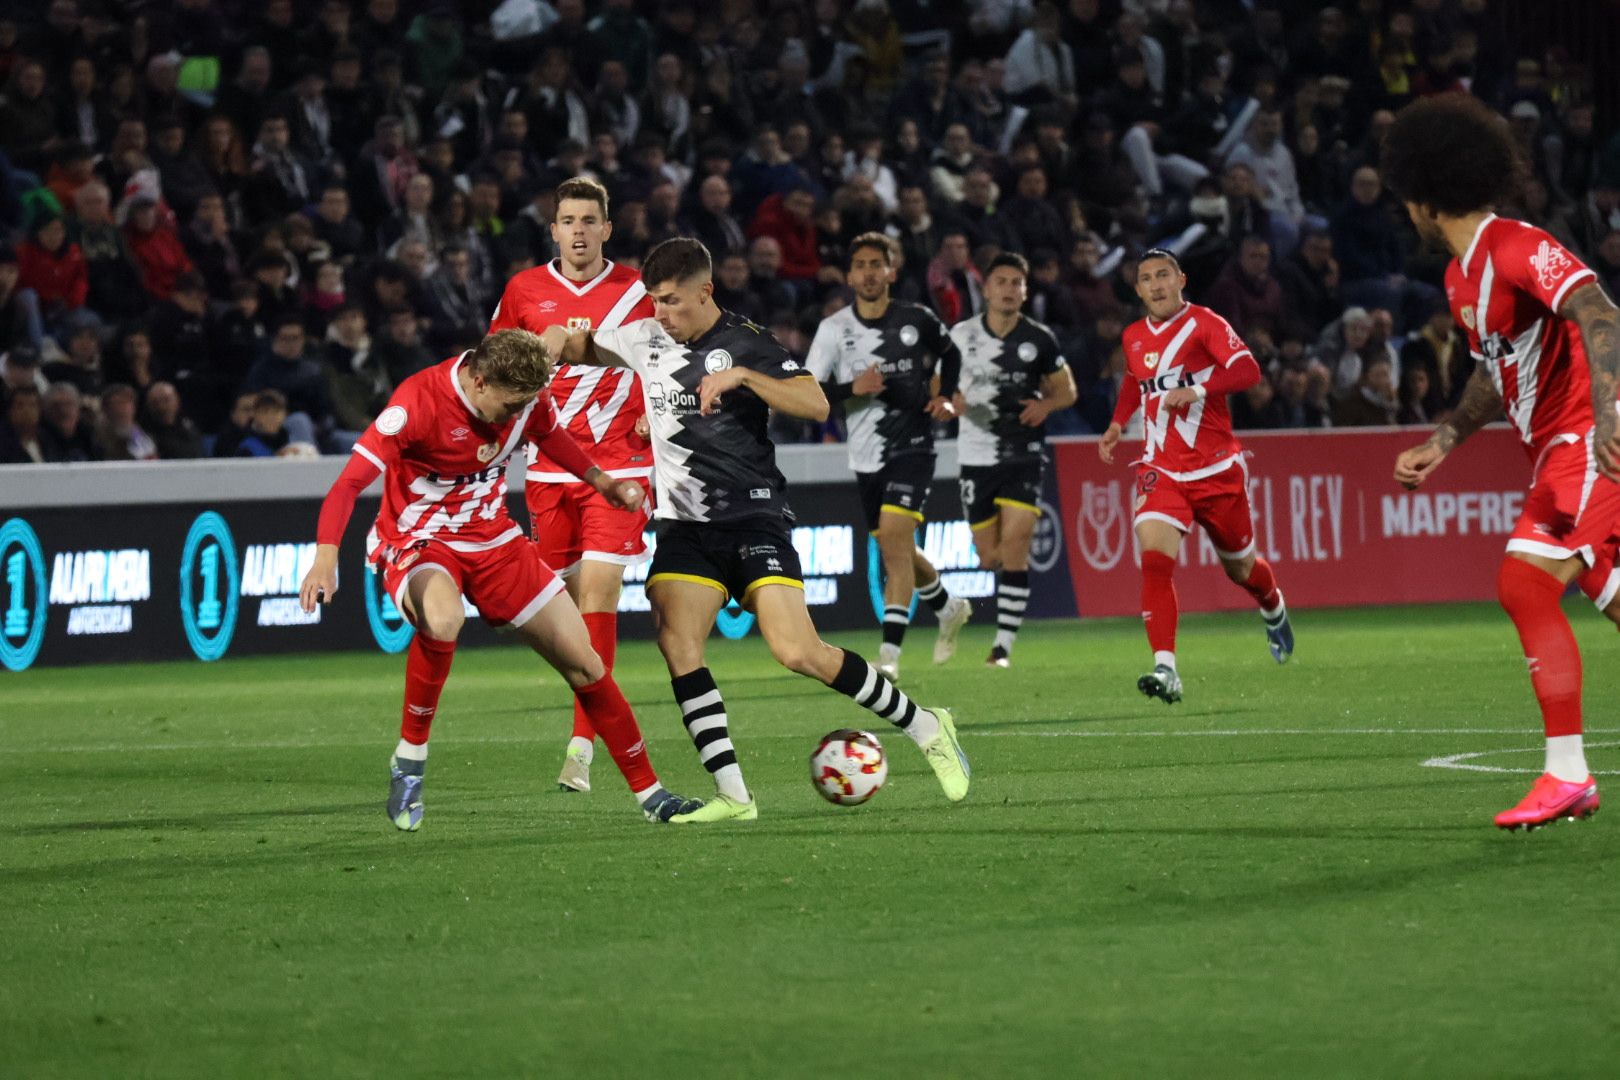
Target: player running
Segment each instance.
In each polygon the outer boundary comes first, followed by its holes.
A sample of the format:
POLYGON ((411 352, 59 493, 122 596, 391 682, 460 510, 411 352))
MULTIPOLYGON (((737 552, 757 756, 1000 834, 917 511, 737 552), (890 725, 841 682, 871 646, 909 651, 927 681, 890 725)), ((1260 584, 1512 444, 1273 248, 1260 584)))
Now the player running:
POLYGON ((818 679, 906 733, 920 748, 951 802, 966 797, 971 773, 947 710, 920 708, 860 656, 821 641, 808 613, 782 478, 766 428, 770 409, 802 419, 825 420, 829 407, 818 383, 763 328, 719 308, 714 300, 709 251, 695 239, 677 238, 660 243, 646 258, 642 272, 654 301, 657 318, 589 335, 551 328, 545 339, 571 363, 628 364, 643 378, 656 461, 658 539, 647 586, 660 642, 686 728, 719 793, 699 809, 670 818, 678 823, 758 818, 757 805, 744 781, 728 730, 725 704, 705 661, 705 643, 720 610, 733 597, 756 617, 762 635, 777 660, 792 671, 818 679))
POLYGON ((387 815, 398 829, 415 831, 424 817, 422 791, 430 729, 464 620, 463 595, 490 625, 511 629, 561 674, 604 741, 648 819, 660 822, 703 805, 672 794, 658 783, 630 706, 590 645, 586 628, 563 586, 506 511, 506 466, 527 440, 541 446, 550 459, 586 481, 612 505, 638 511, 644 494, 636 481, 611 478, 593 464, 560 424, 551 399, 543 394, 551 363, 538 337, 513 329, 486 337, 477 348, 409 377, 357 442, 350 460, 323 502, 317 530, 317 555, 299 589, 305 612, 336 594, 339 543, 359 494, 383 474, 383 504, 367 541, 368 559, 381 571, 387 594, 416 629, 408 654, 401 737, 392 760, 387 815))
POLYGON ((1134 527, 1141 553, 1143 619, 1154 656, 1154 670, 1137 680, 1140 692, 1173 704, 1183 697, 1174 649, 1178 610, 1173 576, 1184 535, 1197 523, 1209 537, 1228 577, 1252 597, 1260 608, 1271 656, 1282 664, 1293 654, 1294 638, 1283 597, 1268 561, 1257 556, 1248 491, 1248 471, 1243 449, 1232 432, 1227 396, 1257 383, 1262 375, 1249 349, 1221 315, 1183 299, 1186 280, 1174 253, 1154 248, 1140 258, 1136 290, 1149 314, 1123 331, 1127 368, 1113 419, 1097 447, 1102 461, 1111 464, 1124 427, 1139 406, 1144 410, 1145 449, 1137 470, 1134 527))
POLYGON ((868 529, 877 539, 885 574, 883 632, 877 668, 892 681, 898 681, 902 643, 909 625, 914 592, 936 613, 939 623, 933 662, 942 664, 954 656, 958 635, 972 613, 967 599, 950 597, 938 572, 916 544, 916 530, 922 522, 936 462, 932 423, 956 418, 953 400, 958 388, 961 358, 942 321, 926 307, 890 298, 894 273, 892 241, 873 231, 856 237, 851 246, 848 280, 856 301, 820 323, 806 361, 832 405, 842 404, 846 410, 850 467, 855 473, 868 529))
POLYGON ((1028 263, 1021 254, 1005 253, 993 258, 985 282, 986 314, 958 323, 949 333, 962 357, 960 427, 958 442, 961 499, 982 567, 997 571, 998 630, 986 664, 1006 669, 1030 596, 1028 562, 1031 539, 1038 516, 1044 466, 1044 423, 1053 412, 1074 405, 1078 393, 1071 373, 1050 329, 1020 313, 1027 297, 1028 263))
POLYGON ((1533 829, 1558 819, 1590 816, 1600 801, 1582 749, 1581 655, 1559 600, 1572 581, 1612 619, 1620 622, 1620 576, 1612 572, 1616 534, 1620 532, 1620 438, 1617 432, 1617 385, 1620 381, 1620 312, 1597 284, 1595 274, 1545 231, 1491 212, 1511 195, 1518 166, 1514 142, 1497 115, 1468 95, 1447 93, 1403 109, 1385 140, 1384 173, 1423 238, 1443 245, 1454 257, 1444 276, 1450 306, 1478 363, 1456 411, 1423 443, 1398 457, 1394 477, 1409 489, 1418 487, 1458 444, 1506 410, 1532 461, 1532 484, 1498 572, 1498 597, 1518 631, 1543 719, 1546 743, 1544 772, 1519 804, 1494 816, 1498 827, 1533 829))
MULTIPOLYGON (((532 534, 543 561, 557 568, 586 624, 592 647, 611 672, 616 652, 618 607, 625 567, 649 558, 644 539, 648 506, 635 513, 626 512, 532 444, 525 488, 532 534)), ((612 233, 606 188, 589 177, 575 177, 559 185, 551 235, 562 256, 512 277, 493 316, 490 331, 517 327, 537 333, 554 324, 583 330, 612 329, 653 315, 652 307, 637 271, 605 260, 602 247, 612 233)), ((644 425, 645 410, 639 382, 632 371, 562 365, 553 375, 549 392, 564 427, 613 478, 651 481, 653 456, 644 425)), ((562 791, 589 791, 595 732, 583 707, 576 705, 572 731, 557 784, 562 791)))

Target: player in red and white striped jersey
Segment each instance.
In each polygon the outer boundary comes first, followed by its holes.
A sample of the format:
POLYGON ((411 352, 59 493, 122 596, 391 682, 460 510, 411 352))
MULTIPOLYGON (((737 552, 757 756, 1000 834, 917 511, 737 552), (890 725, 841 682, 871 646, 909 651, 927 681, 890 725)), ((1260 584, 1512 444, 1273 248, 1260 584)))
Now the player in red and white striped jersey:
MULTIPOLYGON (((552 236, 562 256, 517 275, 508 283, 489 329, 521 328, 536 333, 556 324, 574 331, 610 330, 653 316, 653 308, 637 271, 605 260, 602 247, 612 232, 606 189, 590 178, 576 177, 559 185, 552 236)), ((611 671, 616 651, 617 611, 625 567, 649 558, 643 536, 650 504, 641 514, 627 514, 612 507, 595 489, 533 445, 525 489, 534 540, 547 564, 557 567, 584 617, 595 650, 611 671)), ((637 480, 651 496, 652 450, 644 425, 645 405, 639 378, 630 370, 563 364, 554 375, 549 392, 562 424, 613 478, 637 480)), ((558 783, 562 790, 588 791, 595 732, 584 710, 576 707, 573 730, 558 783)))
POLYGON ((1504 412, 1518 431, 1532 463, 1532 485, 1499 572, 1498 597, 1518 630, 1548 738, 1544 772, 1519 804, 1495 816, 1497 826, 1534 828, 1562 817, 1586 817, 1598 808, 1598 794, 1582 746, 1581 657, 1559 601, 1566 586, 1575 580, 1609 617, 1620 623, 1620 577, 1613 570, 1620 525, 1620 417, 1620 314, 1586 267, 1547 232, 1493 213, 1510 195, 1519 164, 1514 143, 1498 115, 1464 93, 1422 100, 1402 111, 1385 142, 1385 180, 1402 199, 1419 233, 1455 256, 1444 279, 1451 308, 1478 363, 1457 410, 1425 443, 1399 455, 1394 475, 1410 489, 1422 483, 1458 443, 1504 412))
POLYGON ((530 441, 585 479, 624 514, 639 518, 644 490, 634 482, 604 475, 559 423, 551 400, 543 394, 550 367, 543 345, 530 333, 513 331, 489 336, 476 349, 418 373, 399 385, 388 405, 360 437, 350 460, 324 500, 317 529, 317 556, 299 591, 305 612, 330 599, 337 590, 337 561, 341 538, 360 493, 381 475, 384 498, 367 543, 368 560, 381 572, 388 595, 416 629, 407 658, 401 737, 392 760, 388 815, 398 828, 415 831, 423 818, 422 789, 430 729, 463 622, 463 595, 491 625, 512 629, 559 672, 573 689, 577 706, 589 713, 648 818, 659 822, 702 805, 661 788, 629 705, 590 645, 586 629, 558 579, 506 511, 506 475, 509 462, 530 441))
POLYGON ((1178 611, 1173 575, 1184 537, 1196 524, 1207 532, 1229 578, 1251 595, 1260 608, 1271 654, 1281 664, 1290 658, 1295 642, 1285 603, 1270 564, 1256 553, 1244 453, 1232 430, 1227 396, 1255 384, 1262 377, 1252 353, 1224 318, 1210 309, 1184 301, 1186 279, 1174 254, 1155 248, 1141 256, 1136 289, 1149 315, 1126 328, 1122 338, 1127 368, 1112 421, 1099 444, 1099 456, 1109 464, 1126 425, 1139 407, 1143 410, 1146 445, 1137 470, 1134 527, 1141 551, 1143 618, 1156 665, 1137 681, 1140 692, 1172 704, 1183 696, 1174 653, 1178 611))

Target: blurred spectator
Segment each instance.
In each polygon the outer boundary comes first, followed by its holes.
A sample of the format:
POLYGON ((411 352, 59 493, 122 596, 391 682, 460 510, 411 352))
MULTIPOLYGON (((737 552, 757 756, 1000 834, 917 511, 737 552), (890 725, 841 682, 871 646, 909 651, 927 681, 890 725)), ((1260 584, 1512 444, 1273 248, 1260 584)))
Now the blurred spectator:
POLYGON ((101 327, 92 321, 80 321, 73 324, 67 332, 59 335, 64 338, 65 353, 43 365, 42 372, 51 384, 72 385, 81 395, 92 397, 100 392, 104 381, 102 354, 101 327))
POLYGON ((806 286, 818 280, 824 269, 817 252, 818 237, 814 221, 815 201, 807 187, 800 186, 784 194, 774 194, 766 198, 755 215, 747 231, 750 238, 768 237, 775 240, 780 248, 781 260, 778 275, 784 281, 806 286))
MULTIPOLYGON (((237 394, 225 420, 215 438, 210 457, 238 457, 243 441, 250 433, 258 392, 245 392, 237 394)), ((282 398, 282 409, 286 404, 282 398)))
POLYGON ((747 236, 741 223, 731 211, 732 194, 730 182, 724 176, 708 176, 698 185, 699 203, 690 213, 685 224, 690 233, 704 243, 716 259, 731 253, 743 253, 747 247, 747 236))
POLYGON ((1334 257, 1331 236, 1320 229, 1306 232, 1301 239, 1298 248, 1278 265, 1277 274, 1284 301, 1284 329, 1303 338, 1315 338, 1320 331, 1343 311, 1344 305, 1339 292, 1339 267, 1334 257))
POLYGON ((85 185, 77 194, 73 230, 85 261, 87 284, 86 305, 104 318, 115 319, 136 316, 146 309, 151 301, 142 287, 142 269, 136 262, 123 232, 114 221, 107 186, 98 180, 85 185))
POLYGON ((158 456, 157 446, 136 420, 137 404, 136 390, 126 384, 113 384, 106 387, 100 398, 101 418, 96 430, 96 442, 99 459, 112 461, 125 460, 155 460, 158 456))
POLYGON ((243 266, 227 217, 225 201, 218 193, 208 193, 201 198, 182 238, 187 254, 215 299, 228 300, 233 282, 242 278, 243 266))
POLYGON ((0 464, 41 464, 47 461, 42 438, 42 399, 40 391, 31 384, 12 389, 6 404, 5 423, 0 424, 0 464))
POLYGON ((130 214, 122 232, 130 252, 141 272, 142 286, 149 295, 158 300, 167 300, 178 275, 193 270, 193 265, 172 225, 153 198, 140 194, 130 202, 130 214))
POLYGON ((350 213, 350 199, 347 189, 341 184, 333 182, 324 186, 312 217, 317 236, 326 244, 333 258, 346 265, 367 251, 367 246, 364 228, 350 213))
POLYGON ((982 275, 971 259, 966 234, 959 230, 948 230, 942 239, 939 252, 926 270, 930 303, 948 326, 983 312, 984 306, 982 275))
POLYGON ((160 118, 151 127, 150 157, 159 174, 164 200, 181 220, 190 219, 199 201, 206 195, 218 193, 204 163, 187 148, 188 131, 186 123, 180 116, 171 114, 160 118))
POLYGON ((1404 367, 1400 384, 1397 420, 1400 424, 1419 425, 1431 425, 1437 420, 1445 407, 1438 388, 1433 385, 1428 369, 1422 366, 1404 367))
POLYGON ((1060 339, 1079 329, 1084 320, 1071 292, 1062 279, 1062 264, 1057 253, 1049 248, 1035 248, 1030 256, 1031 276, 1029 283, 1026 309, 1032 318, 1046 325, 1057 333, 1060 339))
POLYGON ((232 457, 277 457, 292 441, 292 435, 287 426, 289 417, 288 398, 277 389, 263 389, 251 396, 251 411, 244 431, 236 441, 232 457))
POLYGON ((1284 306, 1282 288, 1270 272, 1271 246, 1263 236, 1251 234, 1243 238, 1236 253, 1207 292, 1206 304, 1228 320, 1240 336, 1250 340, 1257 331, 1274 336, 1280 332, 1284 321, 1284 306))
POLYGON ((470 253, 460 245, 450 245, 441 251, 438 270, 427 281, 427 295, 430 324, 427 343, 439 354, 448 355, 457 349, 474 346, 484 336, 495 299, 484 293, 473 280, 470 253))
POLYGON ((1333 424, 1337 427, 1389 426, 1395 424, 1399 405, 1397 398, 1392 365, 1387 357, 1377 356, 1366 363, 1355 386, 1335 404, 1333 411, 1333 424))
MULTIPOLYGON (((732 252, 719 257, 716 266, 714 299, 723 310, 735 312, 757 323, 765 321, 769 314, 760 298, 750 290, 750 264, 747 256, 739 252, 732 252)), ((763 239, 757 243, 770 244, 775 242, 763 239)))
POLYGON ((1321 365, 1286 364, 1277 375, 1275 398, 1279 413, 1279 427, 1292 428, 1320 428, 1330 426, 1329 407, 1327 393, 1329 378, 1321 365))
POLYGON ((1057 6, 1049 0, 1045 0, 1036 8, 1032 24, 1018 36, 1006 56, 1005 90, 1012 100, 1025 105, 1056 103, 1072 108, 1077 104, 1077 79, 1072 48, 1060 37, 1061 19, 1057 6))
POLYGON ((283 396, 288 420, 298 420, 292 429, 298 441, 316 443, 318 432, 331 425, 332 409, 324 372, 319 361, 309 354, 307 332, 301 319, 295 315, 285 315, 273 326, 268 347, 249 371, 243 385, 246 390, 274 390, 283 396))
POLYGON ((80 310, 87 299, 89 287, 87 266, 80 246, 68 240, 67 225, 60 216, 47 213, 36 217, 27 240, 17 249, 20 287, 34 290, 42 316, 48 323, 55 324, 64 316, 80 310))
POLYGON ((397 386, 411 375, 432 365, 444 357, 437 357, 420 341, 418 317, 409 307, 400 307, 385 313, 381 319, 379 338, 372 347, 375 361, 393 385, 397 386))
POLYGON ((113 351, 114 355, 108 366, 108 377, 111 382, 129 385, 139 393, 149 388, 158 378, 154 362, 154 352, 150 334, 145 326, 137 323, 125 327, 113 351))
POLYGON ((277 220, 294 211, 302 209, 314 196, 316 181, 314 165, 301 157, 292 147, 289 119, 284 113, 272 112, 265 115, 260 125, 253 148, 251 170, 242 187, 243 211, 255 220, 277 220))
POLYGON ((324 362, 336 423, 341 429, 363 431, 385 406, 394 386, 372 345, 366 326, 364 311, 356 304, 346 304, 334 311, 326 332, 324 362))
POLYGON ((81 462, 98 460, 98 452, 90 419, 84 413, 83 398, 77 386, 70 382, 55 382, 46 392, 43 399, 43 422, 39 430, 38 442, 46 462, 81 462))

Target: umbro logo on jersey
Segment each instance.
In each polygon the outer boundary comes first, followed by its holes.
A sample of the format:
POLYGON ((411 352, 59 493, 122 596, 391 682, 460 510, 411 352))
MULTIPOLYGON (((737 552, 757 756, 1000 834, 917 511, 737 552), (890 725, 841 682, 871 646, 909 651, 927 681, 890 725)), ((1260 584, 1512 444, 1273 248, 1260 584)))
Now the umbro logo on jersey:
POLYGON ((1530 265, 1537 272, 1539 285, 1546 290, 1552 290, 1567 275, 1573 263, 1560 248, 1556 248, 1544 239, 1539 245, 1537 251, 1530 257, 1530 265))
POLYGON ((547 299, 538 305, 540 310, 548 312, 556 309, 558 305, 556 300, 547 299))
POLYGON ((452 439, 458 441, 464 440, 470 432, 466 427, 458 427, 452 430, 451 435, 452 439))

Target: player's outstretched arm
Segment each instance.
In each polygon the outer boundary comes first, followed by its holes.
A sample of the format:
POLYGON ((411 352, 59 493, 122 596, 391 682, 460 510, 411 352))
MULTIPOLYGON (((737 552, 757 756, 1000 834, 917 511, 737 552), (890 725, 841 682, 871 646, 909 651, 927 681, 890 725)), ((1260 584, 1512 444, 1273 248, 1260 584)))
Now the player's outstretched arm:
POLYGON ((565 326, 555 325, 545 328, 540 335, 544 347, 557 364, 616 367, 628 367, 623 358, 601 346, 588 331, 569 331, 565 326))
POLYGON ((1052 413, 1074 405, 1078 397, 1077 388, 1071 371, 1066 365, 1042 377, 1041 396, 1036 399, 1026 399, 1021 402, 1023 408, 1020 414, 1020 423, 1034 427, 1043 424, 1052 413))
POLYGON ((1573 290, 1558 313, 1578 325, 1587 356, 1592 390, 1592 405, 1596 428, 1593 443, 1599 469, 1608 479, 1620 481, 1620 416, 1616 410, 1616 400, 1620 393, 1620 311, 1596 283, 1588 283, 1573 290))
POLYGON ((316 558, 300 586, 300 604, 305 613, 313 611, 317 603, 330 602, 337 589, 337 572, 339 545, 359 495, 383 472, 379 466, 360 452, 355 452, 323 500, 318 522, 316 558))
POLYGON ((1477 365, 1467 384, 1459 405, 1450 417, 1439 425, 1425 442, 1400 454, 1395 465, 1395 479, 1408 489, 1415 489, 1440 465, 1449 452, 1480 428, 1503 415, 1501 399, 1483 365, 1477 365))
POLYGON ((637 510, 645 497, 644 489, 633 480, 613 478, 594 463, 565 427, 558 425, 536 439, 536 444, 549 460, 592 486, 612 505, 622 510, 637 510))
POLYGON ((780 379, 739 365, 705 376, 699 385, 700 411, 704 416, 715 412, 722 394, 738 388, 749 389, 773 410, 792 417, 820 422, 826 419, 830 411, 829 402, 820 384, 812 374, 780 379))

